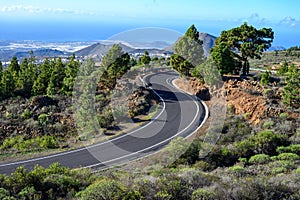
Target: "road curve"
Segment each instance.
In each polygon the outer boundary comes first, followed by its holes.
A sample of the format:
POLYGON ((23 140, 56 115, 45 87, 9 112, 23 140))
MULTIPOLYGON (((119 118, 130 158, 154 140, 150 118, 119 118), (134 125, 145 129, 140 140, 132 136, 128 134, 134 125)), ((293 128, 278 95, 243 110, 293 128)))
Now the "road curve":
POLYGON ((9 163, 0 163, 0 174, 9 174, 14 171, 17 167, 23 165, 27 169, 31 171, 36 164, 46 167, 57 161, 62 165, 72 168, 89 167, 93 169, 106 168, 113 165, 119 164, 148 155, 160 149, 170 142, 174 137, 181 136, 186 137, 198 128, 205 115, 203 106, 196 98, 177 89, 171 84, 172 80, 179 75, 175 72, 170 70, 166 72, 159 72, 148 76, 144 79, 146 83, 150 83, 151 87, 160 98, 160 107, 156 115, 148 122, 142 126, 135 129, 130 132, 104 142, 78 149, 55 154, 43 157, 27 160, 9 163))

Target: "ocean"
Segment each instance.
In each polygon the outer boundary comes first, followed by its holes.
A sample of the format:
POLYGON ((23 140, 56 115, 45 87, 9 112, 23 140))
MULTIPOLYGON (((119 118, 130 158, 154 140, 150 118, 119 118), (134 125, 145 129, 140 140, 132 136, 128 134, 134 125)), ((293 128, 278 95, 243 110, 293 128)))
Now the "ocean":
MULTIPOLYGON (((79 41, 88 41, 105 40, 119 33, 138 28, 149 27, 149 24, 119 23, 99 23, 67 22, 25 22, 14 21, 10 22, 0 20, 0 25, 1 29, 0 34, 0 40, 4 41, 8 40, 12 40, 16 41, 21 40, 30 40, 54 42, 79 41)), ((300 31, 296 29, 278 27, 272 27, 275 32, 275 38, 272 46, 282 46, 286 48, 293 46, 300 46, 300 31)), ((218 37, 222 30, 227 30, 233 27, 239 26, 241 24, 225 23, 227 22, 213 24, 208 22, 198 21, 195 24, 200 32, 205 32, 218 37)), ((176 32, 184 33, 187 28, 191 25, 191 22, 182 23, 178 24, 174 23, 167 24, 167 23, 162 24, 151 23, 150 26, 155 27, 166 28, 170 30, 174 30, 176 32)))

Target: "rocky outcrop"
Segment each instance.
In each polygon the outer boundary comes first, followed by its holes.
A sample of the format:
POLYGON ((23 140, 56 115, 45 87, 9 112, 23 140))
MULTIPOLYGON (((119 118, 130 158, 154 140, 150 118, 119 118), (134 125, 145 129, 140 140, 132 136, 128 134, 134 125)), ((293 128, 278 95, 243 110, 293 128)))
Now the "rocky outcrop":
POLYGON ((228 79, 225 81, 222 89, 216 89, 207 87, 196 78, 182 79, 176 79, 176 85, 182 89, 197 96, 203 100, 210 100, 211 97, 220 95, 224 95, 226 98, 227 105, 232 108, 237 115, 243 115, 245 119, 249 121, 255 125, 268 117, 273 118, 279 117, 281 113, 285 112, 280 103, 281 99, 281 88, 266 89, 261 86, 259 82, 239 79, 228 79))
POLYGON ((267 110, 265 106, 265 101, 262 95, 263 93, 263 88, 258 82, 245 80, 241 81, 233 80, 228 80, 224 85, 226 93, 227 104, 233 106, 236 114, 240 115, 244 115, 246 119, 250 120, 254 124, 258 124, 262 118, 266 115, 267 110))
POLYGON ((206 85, 202 83, 196 78, 189 78, 185 79, 183 78, 178 78, 180 79, 176 79, 175 82, 176 86, 185 91, 191 94, 195 95, 201 99, 205 101, 209 100, 211 96, 210 93, 209 89, 206 85))

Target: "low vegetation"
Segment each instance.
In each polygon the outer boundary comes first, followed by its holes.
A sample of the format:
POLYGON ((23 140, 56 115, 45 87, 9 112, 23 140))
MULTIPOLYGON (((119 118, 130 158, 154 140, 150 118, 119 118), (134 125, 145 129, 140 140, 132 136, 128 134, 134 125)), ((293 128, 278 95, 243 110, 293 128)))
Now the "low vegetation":
MULTIPOLYGON (((0 68, 0 137, 1 159, 14 155, 46 151, 53 149, 75 148, 79 140, 89 140, 95 137, 95 130, 87 130, 93 121, 86 120, 86 116, 95 111, 95 119, 99 122, 102 132, 106 133, 107 129, 113 128, 117 123, 127 119, 136 117, 140 115, 147 114, 151 106, 157 102, 157 98, 150 90, 143 87, 137 87, 134 81, 135 77, 135 69, 131 70, 133 79, 120 80, 137 62, 126 53, 123 52, 120 46, 114 45, 103 59, 101 66, 96 66, 92 59, 88 60, 84 63, 79 63, 73 54, 66 62, 59 58, 51 60, 47 59, 41 64, 36 64, 34 56, 31 52, 31 58, 25 58, 19 66, 17 58, 13 57, 10 64, 7 69, 0 68), (116 105, 113 110, 110 106, 112 98, 119 99, 128 104, 116 105), (80 111, 74 112, 74 99, 80 96, 80 111), (82 127, 87 127, 86 131, 91 136, 83 135, 79 135, 77 131, 82 127), (134 90, 132 94, 125 94, 126 90, 131 92, 134 90), (92 100, 95 96, 95 102, 92 100), (114 88, 118 85, 118 89, 114 88)), ((150 61, 147 51, 141 61, 141 65, 148 65, 150 61)))

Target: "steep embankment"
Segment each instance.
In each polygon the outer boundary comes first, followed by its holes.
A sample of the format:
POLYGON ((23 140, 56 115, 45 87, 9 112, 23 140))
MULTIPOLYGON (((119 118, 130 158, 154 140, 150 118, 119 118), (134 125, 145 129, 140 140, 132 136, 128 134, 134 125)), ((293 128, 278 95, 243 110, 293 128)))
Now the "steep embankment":
MULTIPOLYGON (((237 115, 243 115, 245 119, 255 125, 268 118, 278 118, 282 113, 286 113, 292 118, 300 118, 299 114, 289 110, 284 107, 281 102, 282 88, 281 86, 269 86, 265 87, 261 86, 259 82, 255 81, 245 80, 230 79, 223 84, 223 90, 226 96, 226 100, 228 108, 233 110, 237 115)), ((201 83, 195 78, 191 78, 187 80, 181 79, 177 80, 176 84, 184 90, 194 94, 204 100, 208 100, 210 95, 208 87, 201 83)))

